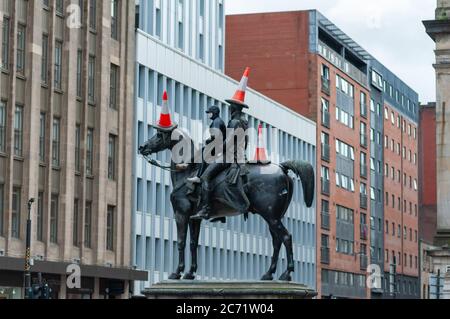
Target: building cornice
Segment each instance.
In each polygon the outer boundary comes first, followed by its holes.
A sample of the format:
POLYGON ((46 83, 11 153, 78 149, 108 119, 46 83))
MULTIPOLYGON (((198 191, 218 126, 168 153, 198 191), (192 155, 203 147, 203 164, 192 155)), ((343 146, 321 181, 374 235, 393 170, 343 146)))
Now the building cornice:
POLYGON ((436 41, 436 37, 441 34, 450 34, 450 19, 443 19, 441 20, 431 20, 423 21, 424 26, 426 27, 426 31, 429 36, 435 41, 436 41))

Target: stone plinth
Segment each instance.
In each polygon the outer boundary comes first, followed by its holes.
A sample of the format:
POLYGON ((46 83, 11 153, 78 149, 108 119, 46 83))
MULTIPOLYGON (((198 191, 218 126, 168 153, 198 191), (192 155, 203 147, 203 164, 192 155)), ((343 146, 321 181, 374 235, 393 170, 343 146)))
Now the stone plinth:
POLYGON ((242 281, 164 281, 142 291, 142 293, 149 299, 313 299, 317 294, 315 291, 301 284, 284 282, 242 281))

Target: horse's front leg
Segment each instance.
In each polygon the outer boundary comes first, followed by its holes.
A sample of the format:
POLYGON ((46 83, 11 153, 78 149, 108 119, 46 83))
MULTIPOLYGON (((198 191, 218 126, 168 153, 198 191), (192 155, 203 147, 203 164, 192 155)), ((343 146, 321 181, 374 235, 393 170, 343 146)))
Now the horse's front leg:
POLYGON ((197 271, 198 266, 197 262, 198 248, 199 235, 200 235, 201 220, 191 220, 189 224, 191 243, 190 241, 191 263, 191 267, 189 271, 189 272, 184 275, 183 279, 188 280, 193 280, 195 279, 195 275, 197 271))
POLYGON ((189 217, 176 212, 175 216, 177 228, 177 242, 179 258, 179 262, 177 267, 174 273, 172 273, 169 277, 170 280, 180 280, 181 276, 185 269, 185 253, 186 241, 189 219, 189 217))

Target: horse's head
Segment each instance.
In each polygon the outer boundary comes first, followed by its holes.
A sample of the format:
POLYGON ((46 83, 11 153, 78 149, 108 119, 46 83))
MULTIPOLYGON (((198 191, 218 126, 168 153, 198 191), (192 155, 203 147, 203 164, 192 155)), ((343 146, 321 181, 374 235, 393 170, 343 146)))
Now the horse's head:
POLYGON ((172 135, 172 131, 166 131, 158 130, 156 134, 151 138, 147 142, 140 146, 138 150, 140 154, 146 156, 157 153, 167 150, 171 149, 173 146, 172 135))

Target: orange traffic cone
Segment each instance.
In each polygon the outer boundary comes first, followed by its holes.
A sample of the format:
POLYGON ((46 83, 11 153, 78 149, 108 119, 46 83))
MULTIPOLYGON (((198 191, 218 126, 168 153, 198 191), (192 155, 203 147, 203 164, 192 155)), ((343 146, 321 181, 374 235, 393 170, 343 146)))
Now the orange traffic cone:
POLYGON ((263 133, 262 131, 263 127, 261 123, 258 128, 258 138, 254 161, 257 162, 262 163, 260 162, 265 163, 269 162, 265 146, 265 143, 263 137, 263 133))
POLYGON ((177 125, 176 124, 172 122, 168 103, 168 95, 166 91, 164 91, 162 101, 162 107, 159 122, 153 126, 157 129, 164 131, 171 131, 177 127, 177 125))
POLYGON ((243 106, 245 108, 249 108, 247 104, 245 104, 245 99, 248 82, 249 79, 250 69, 248 66, 245 70, 242 78, 238 88, 235 94, 232 99, 229 99, 225 101, 231 104, 235 104, 243 106))

